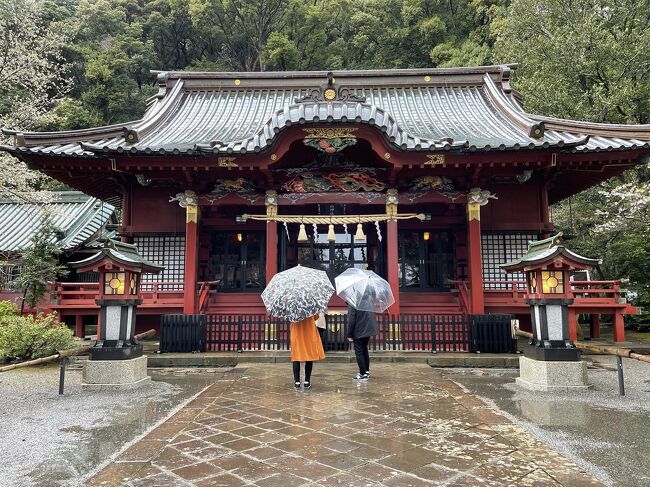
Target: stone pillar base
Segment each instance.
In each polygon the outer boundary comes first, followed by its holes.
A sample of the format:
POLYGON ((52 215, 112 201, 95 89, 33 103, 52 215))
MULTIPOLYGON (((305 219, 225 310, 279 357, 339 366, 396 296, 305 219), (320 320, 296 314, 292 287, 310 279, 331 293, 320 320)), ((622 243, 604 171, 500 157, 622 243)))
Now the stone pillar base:
POLYGON ((587 381, 587 373, 586 362, 582 361, 549 361, 535 360, 524 356, 520 356, 520 376, 516 379, 516 383, 520 386, 529 390, 554 392, 554 391, 587 390, 590 386, 587 381))
POLYGON ((150 377, 147 374, 147 356, 142 356, 137 358, 124 360, 86 360, 83 366, 82 390, 103 390, 126 389, 138 387, 150 381, 150 377))

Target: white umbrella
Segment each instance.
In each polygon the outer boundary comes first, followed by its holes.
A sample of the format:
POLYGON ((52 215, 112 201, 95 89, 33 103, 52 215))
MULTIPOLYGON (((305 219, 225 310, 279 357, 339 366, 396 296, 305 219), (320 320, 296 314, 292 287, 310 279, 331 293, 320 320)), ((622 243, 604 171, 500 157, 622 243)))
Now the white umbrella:
POLYGON ((274 275, 261 296, 269 315, 275 317, 282 318, 294 323, 306 318, 327 310, 328 303, 334 291, 326 272, 300 265, 274 275))
POLYGON ((388 282, 372 271, 354 268, 349 268, 334 279, 335 280, 337 295, 340 297, 355 309, 380 313, 385 312, 395 301, 391 288, 388 282))

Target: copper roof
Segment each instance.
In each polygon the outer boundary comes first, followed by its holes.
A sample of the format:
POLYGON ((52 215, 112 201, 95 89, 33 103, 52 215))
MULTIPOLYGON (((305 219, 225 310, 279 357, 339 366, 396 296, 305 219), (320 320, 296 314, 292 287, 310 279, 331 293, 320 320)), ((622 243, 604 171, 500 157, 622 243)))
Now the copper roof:
POLYGON ((650 125, 614 125, 562 120, 528 114, 523 110, 520 97, 509 85, 511 65, 471 68, 384 70, 370 71, 229 73, 225 72, 157 72, 160 91, 152 98, 142 119, 128 123, 74 131, 9 133, 15 136, 15 146, 0 146, 15 153, 32 153, 84 157, 115 153, 186 155, 248 153, 262 151, 271 145, 280 131, 292 125, 328 122, 369 124, 378 127, 392 146, 405 151, 479 151, 548 148, 582 152, 650 148, 650 125), (329 85, 337 94, 331 100, 322 96, 329 85))
POLYGON ((68 263, 72 267, 87 271, 101 265, 107 261, 111 261, 121 265, 128 269, 146 273, 158 273, 164 269, 164 267, 146 260, 139 252, 137 246, 133 244, 125 243, 115 239, 105 238, 99 251, 82 260, 68 263))
POLYGON ((530 266, 541 265, 550 262, 557 258, 563 258, 572 263, 578 268, 584 269, 590 267, 594 267, 600 263, 599 259, 594 259, 582 256, 570 250, 563 244, 562 233, 559 233, 548 238, 541 240, 528 242, 528 248, 526 254, 517 259, 500 265, 506 272, 517 272, 523 270, 527 270, 530 266))
POLYGON ((76 248, 98 234, 101 228, 108 223, 116 221, 115 208, 109 204, 79 192, 59 192, 54 194, 52 201, 45 203, 29 203, 13 200, 4 199, 0 200, 0 251, 20 251, 30 246, 32 237, 36 234, 41 225, 43 216, 48 214, 53 224, 61 233, 58 241, 62 248, 66 250, 76 248))

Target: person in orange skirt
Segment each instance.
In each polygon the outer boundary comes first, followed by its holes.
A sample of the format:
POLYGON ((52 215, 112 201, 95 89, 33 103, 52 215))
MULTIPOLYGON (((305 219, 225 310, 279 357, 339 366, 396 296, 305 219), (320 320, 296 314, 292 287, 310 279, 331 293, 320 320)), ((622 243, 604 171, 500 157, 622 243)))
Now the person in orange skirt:
POLYGON ((296 323, 291 323, 290 332, 291 358, 293 366, 294 382, 294 388, 299 390, 301 385, 300 378, 300 362, 305 362, 305 377, 303 385, 305 389, 311 389, 311 376, 313 368, 313 361, 323 360, 325 355, 321 339, 317 329, 316 322, 318 314, 304 319, 296 323))

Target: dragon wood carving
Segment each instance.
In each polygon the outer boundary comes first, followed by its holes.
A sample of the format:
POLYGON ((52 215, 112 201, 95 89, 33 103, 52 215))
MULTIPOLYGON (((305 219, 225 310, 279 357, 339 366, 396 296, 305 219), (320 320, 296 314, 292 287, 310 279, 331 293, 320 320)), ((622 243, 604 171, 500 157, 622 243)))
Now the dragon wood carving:
POLYGON ((369 191, 382 191, 385 187, 384 183, 366 174, 355 172, 346 172, 317 174, 311 172, 307 172, 300 175, 296 176, 286 182, 281 188, 288 192, 299 193, 309 193, 335 191, 352 192, 360 190, 369 191))

